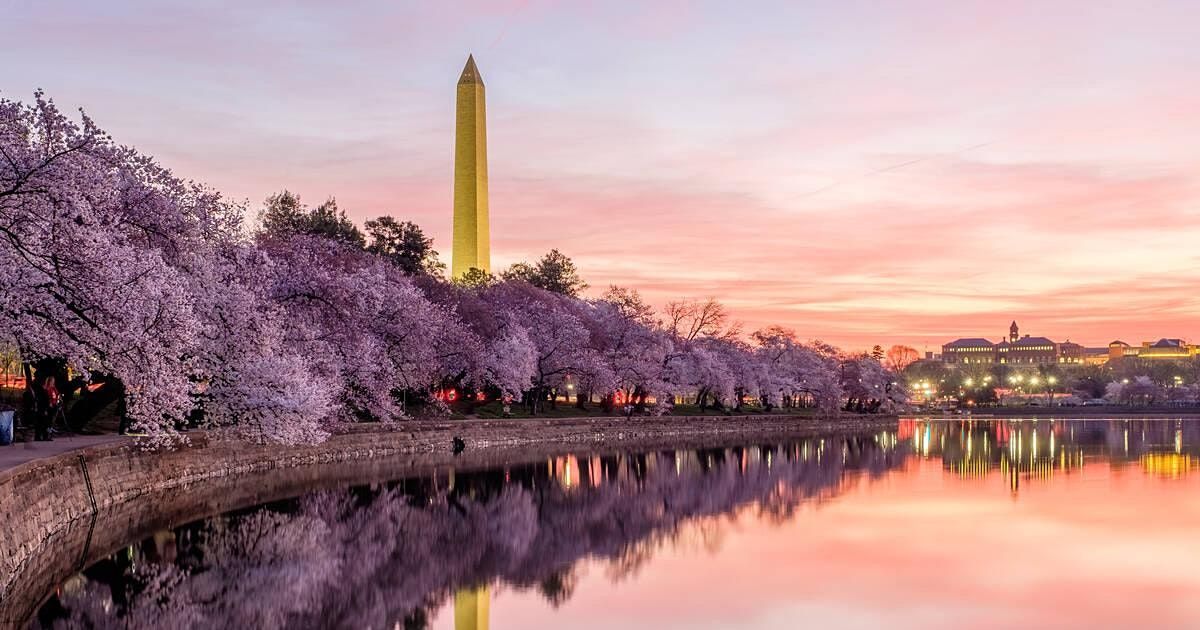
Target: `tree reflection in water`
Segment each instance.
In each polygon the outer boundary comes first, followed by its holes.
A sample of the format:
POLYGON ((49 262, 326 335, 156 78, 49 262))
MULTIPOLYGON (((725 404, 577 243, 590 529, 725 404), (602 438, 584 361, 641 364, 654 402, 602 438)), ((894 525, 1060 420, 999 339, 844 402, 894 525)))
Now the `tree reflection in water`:
POLYGON ((766 520, 786 522, 802 502, 829 498, 860 477, 849 470, 878 476, 904 462, 894 433, 806 440, 785 445, 558 459, 499 470, 402 481, 382 486, 321 493, 195 522, 133 545, 92 566, 63 585, 40 612, 34 626, 117 628, 218 627, 230 628, 329 627, 424 627, 437 608, 461 590, 498 583, 517 589, 538 589, 553 606, 572 596, 578 562, 589 557, 607 561, 614 581, 633 573, 665 545, 694 544, 686 532, 699 531, 700 544, 716 544, 719 522, 747 508, 766 520))

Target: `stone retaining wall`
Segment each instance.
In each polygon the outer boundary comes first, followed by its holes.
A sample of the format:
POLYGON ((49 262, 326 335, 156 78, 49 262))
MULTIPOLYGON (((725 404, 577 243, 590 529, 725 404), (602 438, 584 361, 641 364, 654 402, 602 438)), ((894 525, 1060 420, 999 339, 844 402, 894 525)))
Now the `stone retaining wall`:
POLYGON ((834 431, 873 430, 895 426, 895 418, 850 416, 838 418, 752 416, 705 418, 633 418, 412 422, 390 425, 349 425, 322 444, 290 447, 251 444, 212 432, 191 433, 186 448, 143 453, 131 442, 95 446, 27 463, 0 474, 0 512, 5 526, 0 531, 0 628, 22 625, 36 610, 45 595, 64 579, 122 545, 156 531, 215 514, 298 495, 314 489, 393 480, 449 469, 481 469, 564 454, 729 446, 776 441, 834 431), (463 438, 466 450, 457 456, 450 450, 453 437, 463 438))

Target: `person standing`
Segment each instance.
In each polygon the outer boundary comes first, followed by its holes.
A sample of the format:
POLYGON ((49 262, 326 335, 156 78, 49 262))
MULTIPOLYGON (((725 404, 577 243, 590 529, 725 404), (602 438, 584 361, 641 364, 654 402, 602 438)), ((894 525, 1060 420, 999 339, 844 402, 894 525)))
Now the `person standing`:
POLYGON ((35 441, 51 441, 50 432, 50 426, 62 402, 62 398, 55 384, 55 379, 52 375, 46 377, 40 386, 35 386, 34 390, 35 398, 35 441))

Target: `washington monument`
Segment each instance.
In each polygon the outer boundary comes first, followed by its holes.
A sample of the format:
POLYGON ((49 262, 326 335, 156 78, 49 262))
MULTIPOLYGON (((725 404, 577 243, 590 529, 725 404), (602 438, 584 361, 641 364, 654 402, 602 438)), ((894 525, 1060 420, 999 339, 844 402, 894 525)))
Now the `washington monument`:
POLYGON ((459 278, 473 267, 490 273, 490 231, 489 226, 485 104, 485 87, 472 56, 469 56, 457 85, 453 232, 452 277, 459 278))

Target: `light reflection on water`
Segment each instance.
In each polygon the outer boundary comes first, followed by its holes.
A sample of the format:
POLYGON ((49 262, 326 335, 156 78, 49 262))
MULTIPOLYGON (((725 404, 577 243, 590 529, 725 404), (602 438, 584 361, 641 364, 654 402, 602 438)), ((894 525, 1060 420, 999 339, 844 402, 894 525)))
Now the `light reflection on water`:
POLYGON ((895 430, 742 448, 565 457, 480 473, 448 473, 344 492, 325 492, 180 527, 131 546, 69 580, 40 613, 45 626, 68 627, 353 627, 357 628, 702 627, 1130 627, 1153 622, 1176 626, 1200 626, 1199 475, 1200 421, 1148 420, 1048 421, 900 421, 895 430))

